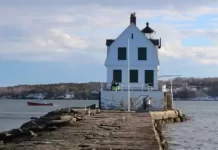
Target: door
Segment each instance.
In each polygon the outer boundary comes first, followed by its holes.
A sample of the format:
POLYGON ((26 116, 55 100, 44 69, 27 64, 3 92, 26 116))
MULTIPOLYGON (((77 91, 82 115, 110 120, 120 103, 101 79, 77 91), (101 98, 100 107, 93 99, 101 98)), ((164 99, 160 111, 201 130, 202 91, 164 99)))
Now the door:
POLYGON ((150 86, 155 86, 153 85, 154 83, 154 70, 145 70, 145 84, 148 84, 150 86))

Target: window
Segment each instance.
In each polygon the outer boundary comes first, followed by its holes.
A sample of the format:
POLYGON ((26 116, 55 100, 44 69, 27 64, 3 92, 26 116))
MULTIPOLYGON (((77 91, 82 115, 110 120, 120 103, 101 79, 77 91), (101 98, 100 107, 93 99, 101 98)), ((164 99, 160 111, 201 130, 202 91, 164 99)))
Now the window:
POLYGON ((138 70, 130 70, 130 83, 138 83, 138 70))
POLYGON ((145 84, 148 84, 149 86, 153 86, 154 80, 154 70, 145 70, 145 84))
POLYGON ((142 48, 138 48, 138 60, 147 60, 147 48, 145 47, 140 47, 142 48))
POLYGON ((126 48, 124 47, 119 47, 118 50, 118 60, 126 60, 126 48))
POLYGON ((113 70, 113 80, 116 80, 118 82, 122 82, 122 70, 113 70))
POLYGON ((132 34, 131 36, 132 40, 134 38, 134 34, 132 34))

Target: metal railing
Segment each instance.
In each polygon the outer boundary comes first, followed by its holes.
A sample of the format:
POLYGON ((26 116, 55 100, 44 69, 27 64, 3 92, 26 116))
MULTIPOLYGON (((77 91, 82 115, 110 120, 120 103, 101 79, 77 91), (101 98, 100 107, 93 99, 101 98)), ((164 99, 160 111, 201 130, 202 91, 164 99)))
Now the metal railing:
POLYGON ((150 96, 148 95, 142 95, 138 96, 134 101, 134 106, 136 111, 139 107, 141 107, 143 103, 143 99, 145 98, 146 99, 150 96))
MULTIPOLYGON (((158 90, 159 88, 158 84, 156 83, 155 82, 152 86, 152 84, 148 85, 150 84, 138 83, 119 83, 119 90, 116 91, 129 91, 127 90, 134 91, 151 91, 158 90)), ((105 84, 101 84, 101 91, 113 91, 111 84, 112 85, 111 83, 107 83, 105 84)))
MULTIPOLYGON (((124 102, 124 99, 115 100, 108 98, 110 99, 103 97, 102 96, 101 102, 102 100, 102 106, 103 104, 102 108, 105 109, 122 109, 124 107, 124 103, 126 103, 127 105, 129 105, 128 102, 126 98, 126 102, 124 102)), ((138 109, 143 106, 143 99, 146 99, 150 96, 148 95, 141 95, 136 98, 131 99, 132 101, 132 102, 130 101, 131 104, 129 104, 132 105, 131 108, 132 111, 136 111, 138 109)), ((127 108, 126 109, 127 111, 127 108)))

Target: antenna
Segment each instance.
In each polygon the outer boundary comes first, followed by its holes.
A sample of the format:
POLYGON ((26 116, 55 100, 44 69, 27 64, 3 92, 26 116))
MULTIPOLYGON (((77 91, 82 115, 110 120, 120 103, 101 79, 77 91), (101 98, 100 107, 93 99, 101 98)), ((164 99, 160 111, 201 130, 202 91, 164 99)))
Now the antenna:
POLYGON ((182 75, 161 75, 163 76, 159 76, 159 78, 166 77, 178 77, 182 75))
POLYGON ((128 67, 127 65, 128 69, 128 111, 130 111, 130 82, 129 84, 130 80, 130 74, 129 76, 130 72, 130 67, 129 69, 130 65, 130 61, 129 48, 129 42, 130 42, 128 38, 128 48, 127 49, 128 53, 127 51, 128 55, 128 67))

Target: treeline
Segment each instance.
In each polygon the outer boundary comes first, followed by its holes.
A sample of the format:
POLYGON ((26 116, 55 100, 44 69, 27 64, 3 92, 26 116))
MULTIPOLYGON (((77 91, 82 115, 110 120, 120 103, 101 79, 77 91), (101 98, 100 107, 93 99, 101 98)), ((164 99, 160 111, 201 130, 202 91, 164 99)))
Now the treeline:
MULTIPOLYGON (((74 94, 74 99, 97 99, 99 98, 98 91, 99 93, 101 87, 101 83, 99 82, 90 82, 88 83, 60 83, 54 84, 24 85, 20 85, 8 87, 1 87, 0 90, 0 97, 3 98, 15 98, 24 99, 30 94, 41 93, 45 95, 45 99, 56 99, 61 96, 68 92, 70 92, 74 94)), ((218 96, 218 78, 175 78, 173 81, 174 96, 178 98, 190 98, 202 96, 218 96)), ((160 88, 163 83, 166 83, 169 88, 170 86, 170 82, 168 81, 159 81, 159 84, 160 88)), ((105 87, 105 83, 103 83, 104 85, 105 87)))
MULTIPOLYGON (((210 96, 214 97, 218 97, 218 78, 216 77, 212 78, 175 78, 173 81, 174 97, 188 99, 186 98, 204 97, 210 96)), ((169 87, 169 83, 168 81, 168 85, 169 87)))
POLYGON ((89 83, 65 83, 49 84, 29 85, 21 85, 9 87, 1 87, 0 90, 0 97, 25 99, 29 94, 33 94, 40 93, 45 96, 45 99, 58 99, 58 97, 62 96, 66 93, 73 93, 74 95, 74 99, 98 99, 98 96, 97 91, 94 94, 93 91, 96 90, 99 90, 100 88, 100 82, 91 82, 89 83))
POLYGON ((176 87, 181 87, 181 86, 183 87, 187 85, 190 86, 194 86, 200 89, 200 88, 205 87, 207 87, 218 86, 218 77, 212 77, 214 78, 207 77, 209 78, 175 78, 173 81, 173 85, 176 87))

